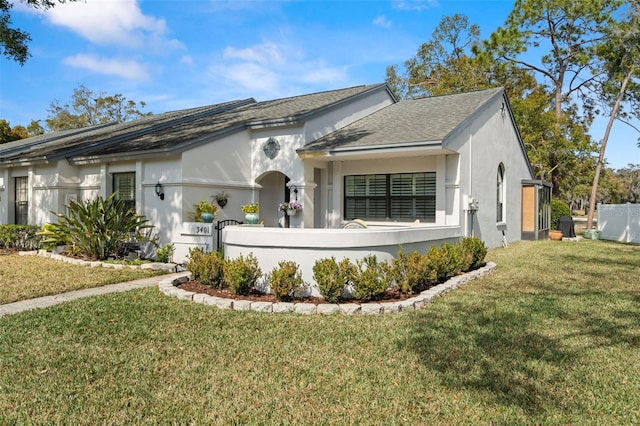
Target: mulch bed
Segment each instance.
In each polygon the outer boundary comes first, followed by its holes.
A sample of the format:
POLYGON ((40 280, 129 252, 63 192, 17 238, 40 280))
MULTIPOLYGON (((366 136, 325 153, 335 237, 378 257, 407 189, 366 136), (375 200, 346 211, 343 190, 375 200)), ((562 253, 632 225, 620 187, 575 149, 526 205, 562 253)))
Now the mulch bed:
MULTIPOLYGON (((249 295, 245 296, 239 295, 225 289, 216 289, 202 284, 196 281, 189 281, 176 286, 180 289, 197 293, 203 293, 209 295, 228 299, 267 302, 280 302, 273 294, 266 294, 253 290, 249 295)), ((408 299, 410 296, 403 294, 396 290, 389 290, 379 299, 375 302, 395 302, 408 299)), ((317 305, 327 303, 325 299, 321 297, 307 297, 305 298, 294 298, 291 302, 300 303, 311 303, 317 305)), ((355 300, 348 300, 347 303, 363 303, 355 300)))

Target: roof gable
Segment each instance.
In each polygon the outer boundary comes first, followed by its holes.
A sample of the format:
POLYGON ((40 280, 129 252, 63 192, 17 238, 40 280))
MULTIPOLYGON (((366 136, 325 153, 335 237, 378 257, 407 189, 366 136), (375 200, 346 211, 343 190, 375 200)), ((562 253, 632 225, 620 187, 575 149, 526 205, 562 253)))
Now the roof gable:
POLYGON ((384 146, 405 146, 421 144, 432 145, 441 145, 446 138, 461 127, 494 98, 505 93, 501 87, 486 90, 400 101, 374 113, 337 131, 323 137, 298 150, 299 153, 315 153, 322 152, 329 153, 342 150, 369 149, 384 146))

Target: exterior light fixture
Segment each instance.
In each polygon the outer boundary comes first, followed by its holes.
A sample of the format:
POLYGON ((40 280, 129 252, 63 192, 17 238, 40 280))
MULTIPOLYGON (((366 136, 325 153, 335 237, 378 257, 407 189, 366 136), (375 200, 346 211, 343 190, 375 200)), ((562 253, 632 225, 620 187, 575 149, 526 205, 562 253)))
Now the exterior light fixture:
POLYGON ((159 181, 155 186, 155 192, 158 197, 162 200, 164 200, 165 196, 164 192, 163 191, 163 187, 161 183, 159 181))

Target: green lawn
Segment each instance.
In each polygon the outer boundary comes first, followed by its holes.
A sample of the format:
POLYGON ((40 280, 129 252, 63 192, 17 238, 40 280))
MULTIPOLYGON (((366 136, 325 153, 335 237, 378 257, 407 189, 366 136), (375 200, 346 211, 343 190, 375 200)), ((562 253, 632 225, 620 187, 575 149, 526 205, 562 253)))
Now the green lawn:
POLYGON ((154 288, 87 299, 0 319, 0 424, 229 424, 233 423, 286 424, 638 424, 640 420, 640 291, 637 283, 640 264, 640 247, 591 240, 574 243, 545 241, 513 244, 507 249, 492 250, 487 257, 499 265, 494 274, 469 283, 419 311, 380 316, 306 316, 225 311, 164 296, 154 288))
POLYGON ((74 265, 38 256, 21 256, 0 251, 0 304, 4 304, 27 299, 87 288, 97 287, 109 284, 119 283, 162 274, 158 271, 134 269, 127 268, 118 270, 110 268, 93 268, 85 266, 74 265))

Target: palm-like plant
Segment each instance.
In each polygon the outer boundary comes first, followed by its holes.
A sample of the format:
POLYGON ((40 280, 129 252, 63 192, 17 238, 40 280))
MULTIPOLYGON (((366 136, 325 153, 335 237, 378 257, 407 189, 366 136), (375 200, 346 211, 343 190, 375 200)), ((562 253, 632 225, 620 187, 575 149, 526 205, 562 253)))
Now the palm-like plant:
POLYGON ((140 242, 147 242, 150 238, 142 231, 153 227, 144 216, 137 215, 132 209, 127 208, 124 201, 116 198, 113 194, 105 199, 99 197, 90 201, 71 201, 68 206, 69 214, 59 213, 54 213, 59 219, 59 223, 47 225, 48 237, 44 242, 66 244, 71 252, 93 259, 102 260, 121 252, 125 244, 133 240, 140 242))

